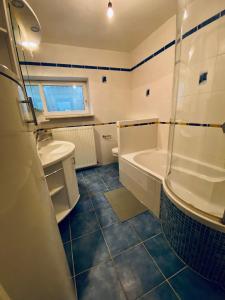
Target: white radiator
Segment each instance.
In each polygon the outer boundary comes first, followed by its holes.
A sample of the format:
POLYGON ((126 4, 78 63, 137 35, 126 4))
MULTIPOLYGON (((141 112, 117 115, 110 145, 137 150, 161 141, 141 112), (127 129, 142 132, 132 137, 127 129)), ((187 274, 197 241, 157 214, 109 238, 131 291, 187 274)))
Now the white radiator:
POLYGON ((75 145, 75 151, 76 169, 82 168, 95 165, 97 164, 96 149, 95 145, 94 130, 93 126, 84 126, 80 127, 74 127, 54 129, 52 131, 53 138, 56 140, 59 140, 71 142, 75 145))

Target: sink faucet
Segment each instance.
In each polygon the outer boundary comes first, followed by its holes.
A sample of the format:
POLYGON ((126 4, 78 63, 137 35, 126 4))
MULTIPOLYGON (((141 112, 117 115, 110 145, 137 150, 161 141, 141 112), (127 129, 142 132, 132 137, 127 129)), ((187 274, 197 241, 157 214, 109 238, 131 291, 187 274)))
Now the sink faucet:
POLYGON ((43 129, 38 129, 36 132, 36 140, 37 144, 40 142, 42 142, 52 139, 52 133, 50 131, 43 129))

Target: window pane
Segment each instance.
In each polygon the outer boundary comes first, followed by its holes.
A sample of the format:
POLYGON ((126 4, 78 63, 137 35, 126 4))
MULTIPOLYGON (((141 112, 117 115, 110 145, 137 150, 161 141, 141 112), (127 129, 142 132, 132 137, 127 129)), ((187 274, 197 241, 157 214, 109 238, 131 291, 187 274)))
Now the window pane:
POLYGON ((25 87, 26 87, 27 95, 32 98, 32 101, 35 109, 39 111, 43 111, 43 105, 42 100, 40 94, 40 90, 38 85, 30 85, 26 84, 25 87))
POLYGON ((85 109, 83 91, 83 87, 81 86, 76 85, 72 86, 52 85, 44 85, 43 88, 45 96, 48 111, 51 112, 75 111, 84 111, 85 109))

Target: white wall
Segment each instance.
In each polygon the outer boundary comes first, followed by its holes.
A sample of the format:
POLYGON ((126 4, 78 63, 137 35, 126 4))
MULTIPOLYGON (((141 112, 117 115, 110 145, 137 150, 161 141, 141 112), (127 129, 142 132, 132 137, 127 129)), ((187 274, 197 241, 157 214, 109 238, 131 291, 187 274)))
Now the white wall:
MULTIPOLYGON (((181 46, 181 58, 177 63, 180 69, 178 88, 177 103, 176 120, 185 122, 221 125, 225 120, 225 87, 224 83, 225 73, 225 40, 224 36, 225 32, 225 18, 223 17, 209 24, 183 40, 181 46), (199 77, 202 72, 208 72, 207 79, 203 84, 199 85, 199 77)), ((225 138, 221 128, 214 127, 176 126, 174 134, 174 144, 173 146, 174 152, 220 167, 224 169, 225 138)), ((183 26, 185 31, 218 13, 225 8, 225 2, 218 0, 213 1, 207 0, 193 1, 187 8, 187 13, 189 17, 185 20, 183 26)))
MULTIPOLYGON (((158 117, 160 121, 168 122, 170 120, 173 82, 173 75, 175 51, 175 46, 171 47, 133 71, 131 77, 131 89, 132 117, 136 118, 139 117, 158 117), (146 97, 146 90, 150 88, 150 96, 146 97)), ((136 48, 132 51, 131 56, 132 64, 134 65, 158 50, 176 38, 176 17, 174 16, 167 21, 146 39, 136 48)), ((169 126, 165 124, 159 124, 158 129, 158 147, 165 149, 167 148, 168 133, 169 126)))
MULTIPOLYGON (((101 70, 66 68, 59 67, 23 66, 23 73, 26 74, 26 67, 30 76, 65 77, 74 78, 88 78, 89 99, 94 117, 82 118, 59 119, 52 120, 40 126, 46 128, 67 126, 72 125, 115 122, 115 121, 129 118, 131 93, 130 86, 130 78, 131 74, 128 72, 101 70), (107 76, 107 83, 102 83, 102 76, 107 76)), ((125 68, 129 67, 129 53, 85 48, 55 44, 42 43, 38 52, 33 52, 33 56, 26 52, 26 60, 30 61, 60 63, 68 63, 70 64, 107 66, 125 68)), ((111 151, 111 147, 117 146, 116 129, 116 125, 100 125, 95 127, 97 155, 97 158, 100 163, 108 163, 114 160, 111 151), (112 140, 104 140, 101 135, 112 135, 112 140)))
MULTIPOLYGON (((170 115, 171 102, 173 78, 174 54, 174 46, 132 72, 123 72, 103 70, 94 70, 84 69, 29 66, 28 71, 29 75, 36 76, 61 77, 79 77, 88 78, 89 92, 90 101, 94 115, 93 118, 66 119, 60 120, 53 120, 41 126, 47 128, 81 124, 104 123, 127 119, 132 119, 158 117, 160 121, 169 121, 170 115), (102 76, 107 76, 107 83, 103 84, 101 81, 102 76), (146 98, 145 94, 148 87, 150 90, 150 96, 146 98)), ((130 68, 175 38, 175 17, 172 17, 156 31, 152 34, 130 53, 85 48, 55 44, 42 43, 39 51, 33 53, 33 56, 26 52, 26 60, 29 61, 92 65, 130 68)), ((111 153, 111 147, 117 146, 116 125, 102 125, 95 127, 97 158, 100 163, 108 163, 114 160, 111 153), (112 140, 106 140, 101 137, 108 134, 112 135, 112 140)), ((166 149, 168 136, 168 125, 162 125, 158 124, 158 147, 166 149)), ((22 67, 25 74, 27 67, 22 67)))

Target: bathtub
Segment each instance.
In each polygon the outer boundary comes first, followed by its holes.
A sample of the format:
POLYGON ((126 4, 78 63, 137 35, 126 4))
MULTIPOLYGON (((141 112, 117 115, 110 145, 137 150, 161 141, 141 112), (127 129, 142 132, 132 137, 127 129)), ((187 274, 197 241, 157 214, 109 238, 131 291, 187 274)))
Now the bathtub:
MULTIPOLYGON (((186 213, 199 221, 199 217, 203 223, 214 227, 214 223, 219 224, 225 208, 225 173, 224 169, 177 154, 173 154, 172 165, 170 169, 170 173, 166 180, 166 184, 168 188, 176 197, 172 197, 175 205, 182 207, 186 207, 186 213), (205 223, 206 218, 208 221, 205 223)), ((164 180, 166 174, 167 152, 162 150, 152 149, 142 151, 121 155, 119 160, 120 164, 120 179, 124 186, 133 193, 136 197, 140 201, 158 216, 160 208, 160 191, 161 185, 164 180)))
POLYGON ((167 152, 165 151, 154 149, 150 149, 148 150, 140 151, 132 153, 121 155, 119 159, 120 180, 125 187, 134 194, 136 198, 140 201, 157 216, 159 217, 160 207, 160 193, 162 180, 164 179, 166 172, 166 168, 167 152))
POLYGON ((225 170, 221 168, 202 162, 176 154, 172 157, 172 164, 170 173, 166 180, 169 188, 177 197, 181 199, 187 204, 199 211, 210 216, 220 219, 222 218, 225 207, 225 170))

